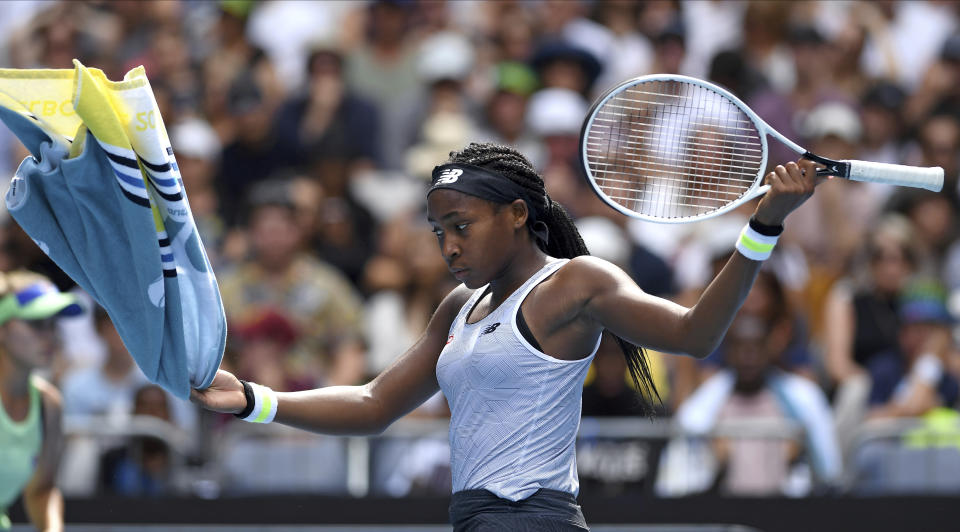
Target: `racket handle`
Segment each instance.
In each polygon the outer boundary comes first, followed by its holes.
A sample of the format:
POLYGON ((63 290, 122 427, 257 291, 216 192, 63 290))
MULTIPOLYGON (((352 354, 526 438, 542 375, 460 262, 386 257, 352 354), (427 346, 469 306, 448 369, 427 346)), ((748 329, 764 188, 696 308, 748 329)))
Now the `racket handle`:
POLYGON ((944 175, 943 169, 939 167, 919 167, 854 160, 840 161, 849 164, 849 179, 857 181, 871 182, 927 189, 938 193, 943 187, 944 175))

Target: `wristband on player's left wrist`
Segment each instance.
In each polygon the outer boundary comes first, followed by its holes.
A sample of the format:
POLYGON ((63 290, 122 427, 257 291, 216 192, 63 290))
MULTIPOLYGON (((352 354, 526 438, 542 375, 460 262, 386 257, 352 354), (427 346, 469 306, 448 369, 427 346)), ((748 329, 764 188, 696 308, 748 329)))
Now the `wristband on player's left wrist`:
POLYGON ((756 214, 755 214, 750 217, 748 223, 750 227, 761 235, 773 237, 779 237, 784 230, 784 226, 782 223, 778 225, 773 225, 765 224, 759 221, 756 214))
POLYGON ((735 245, 736 251, 748 259, 755 261, 764 261, 770 257, 780 234, 783 229, 781 225, 780 228, 763 225, 751 218, 741 232, 735 245))

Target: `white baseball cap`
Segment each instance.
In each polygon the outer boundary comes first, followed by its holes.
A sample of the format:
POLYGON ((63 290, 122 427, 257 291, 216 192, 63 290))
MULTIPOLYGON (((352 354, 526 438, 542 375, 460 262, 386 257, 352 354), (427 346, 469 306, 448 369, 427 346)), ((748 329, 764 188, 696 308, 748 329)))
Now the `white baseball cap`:
POLYGON ((586 100, 578 93, 570 89, 554 88, 547 88, 534 93, 529 100, 527 111, 527 123, 534 133, 541 136, 562 135, 579 135, 588 107, 586 100))
POLYGON ((170 140, 175 154, 187 157, 206 160, 214 160, 220 157, 221 149, 221 142, 215 131, 206 121, 195 118, 191 118, 178 123, 171 128, 170 140))

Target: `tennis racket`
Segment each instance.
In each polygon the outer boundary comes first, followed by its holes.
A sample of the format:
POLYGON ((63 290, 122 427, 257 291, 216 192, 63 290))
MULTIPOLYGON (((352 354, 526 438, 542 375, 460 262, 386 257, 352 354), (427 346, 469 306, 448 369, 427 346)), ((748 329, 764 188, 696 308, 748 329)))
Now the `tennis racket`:
POLYGON ((718 216, 767 192, 770 187, 762 184, 768 158, 767 136, 775 138, 803 157, 825 165, 816 173, 855 180, 922 188, 939 192, 943 184, 943 171, 940 167, 927 168, 852 160, 831 160, 811 153, 773 129, 730 92, 706 81, 680 75, 649 75, 628 80, 611 89, 593 104, 582 127, 580 142, 581 158, 588 180, 600 198, 615 209, 631 217, 662 223, 685 223, 718 216))

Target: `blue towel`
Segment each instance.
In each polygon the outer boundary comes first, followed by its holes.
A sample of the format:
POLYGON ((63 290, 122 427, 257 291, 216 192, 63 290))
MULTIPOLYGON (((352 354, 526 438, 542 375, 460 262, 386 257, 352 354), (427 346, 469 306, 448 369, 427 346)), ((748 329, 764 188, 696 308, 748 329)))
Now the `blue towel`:
POLYGON ((102 72, 76 63, 73 70, 0 70, 0 118, 32 153, 19 166, 5 198, 9 213, 50 258, 107 310, 128 350, 148 378, 180 398, 189 399, 190 389, 208 387, 221 363, 226 337, 226 320, 216 280, 196 228, 170 143, 142 66, 130 71, 121 82, 108 81, 102 72))

